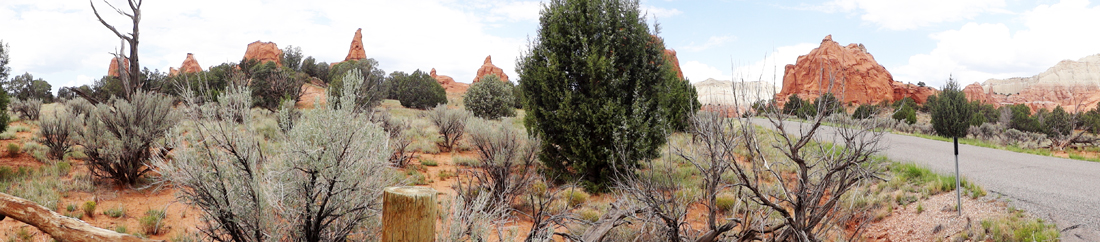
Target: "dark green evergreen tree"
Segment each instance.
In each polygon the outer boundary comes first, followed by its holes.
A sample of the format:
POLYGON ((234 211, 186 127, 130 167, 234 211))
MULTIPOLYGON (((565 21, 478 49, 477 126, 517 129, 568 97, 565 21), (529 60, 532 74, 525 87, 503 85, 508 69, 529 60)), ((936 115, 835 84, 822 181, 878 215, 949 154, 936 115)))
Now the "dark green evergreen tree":
POLYGON ((947 84, 937 96, 935 99, 929 99, 929 105, 931 108, 931 121, 934 129, 938 135, 945 137, 954 137, 952 138, 964 137, 967 135, 972 109, 966 99, 965 94, 954 79, 949 79, 947 84))
POLYGON ((674 117, 668 115, 677 112, 670 107, 690 107, 691 104, 672 104, 685 98, 672 93, 673 82, 685 82, 672 74, 664 55, 664 43, 647 25, 637 2, 628 0, 551 0, 542 8, 538 32, 529 49, 517 63, 517 71, 522 81, 522 91, 525 96, 525 124, 530 134, 541 138, 543 146, 540 158, 551 172, 564 178, 581 178, 589 188, 604 190, 617 172, 629 174, 639 160, 655 158, 659 155, 658 147, 664 144, 674 117))
POLYGON ((431 77, 428 73, 418 70, 410 74, 398 71, 391 73, 387 79, 388 98, 398 100, 405 107, 425 110, 434 107, 439 104, 446 104, 447 100, 446 93, 443 87, 431 77))

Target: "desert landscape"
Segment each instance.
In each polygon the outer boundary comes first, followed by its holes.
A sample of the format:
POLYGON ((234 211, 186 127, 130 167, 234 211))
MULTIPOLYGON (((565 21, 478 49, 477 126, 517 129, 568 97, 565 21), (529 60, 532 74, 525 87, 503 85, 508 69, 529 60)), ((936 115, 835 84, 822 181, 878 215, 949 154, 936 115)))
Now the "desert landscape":
MULTIPOLYGON (((812 37, 774 72, 748 72, 700 77, 703 47, 677 44, 682 25, 658 26, 648 18, 664 13, 646 3, 627 0, 570 0, 539 2, 527 42, 515 53, 471 47, 446 52, 408 51, 426 61, 413 63, 385 54, 394 44, 371 45, 379 39, 401 39, 404 32, 379 33, 374 27, 325 28, 344 37, 324 44, 340 46, 337 51, 303 53, 301 42, 234 37, 228 60, 212 66, 224 53, 194 51, 176 55, 165 73, 158 69, 164 21, 142 13, 143 0, 92 2, 90 23, 120 44, 95 63, 98 78, 80 85, 57 86, 24 70, 20 46, 0 41, 0 168, 0 239, 11 241, 773 241, 1100 241, 1100 197, 1100 107, 1100 53, 1087 52, 1015 78, 996 74, 978 83, 973 71, 936 77, 937 86, 916 78, 909 69, 879 62, 899 51, 863 43, 840 43, 829 33, 812 37), (454 62, 446 55, 466 57, 454 62)), ((837 31, 835 38, 852 39, 848 31, 837 31)), ((445 35, 433 33, 434 41, 447 42, 445 35)))

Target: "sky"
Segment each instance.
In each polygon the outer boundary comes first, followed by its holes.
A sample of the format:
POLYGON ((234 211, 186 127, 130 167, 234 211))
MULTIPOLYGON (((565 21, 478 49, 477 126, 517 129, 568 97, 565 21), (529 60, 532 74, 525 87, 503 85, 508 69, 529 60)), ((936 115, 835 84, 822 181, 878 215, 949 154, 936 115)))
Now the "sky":
MULTIPOLYGON (((896 81, 942 86, 951 75, 963 85, 993 79, 1036 75, 1064 59, 1074 60, 1100 52, 1100 3, 1083 0, 836 0, 812 1, 698 0, 645 0, 640 2, 648 24, 658 30, 667 47, 676 50, 684 75, 694 83, 711 78, 722 80, 765 80, 781 84, 783 67, 818 46, 827 34, 842 45, 861 42, 880 64, 890 71, 896 81)), ((192 0, 184 1, 147 1, 143 3, 139 50, 142 66, 167 72, 170 67, 179 68, 188 53, 192 53, 203 68, 227 62, 239 62, 251 41, 272 41, 282 48, 292 45, 301 48, 303 54, 330 63, 344 60, 356 29, 362 28, 366 55, 379 61, 384 72, 437 69, 438 74, 452 76, 456 81, 470 83, 487 55, 512 78, 516 78, 515 65, 537 33, 539 12, 545 1, 501 0, 389 0, 308 1, 292 0, 192 0)), ((106 75, 112 52, 117 52, 121 41, 97 21, 89 2, 69 0, 4 0, 0 5, 0 40, 9 46, 11 76, 29 73, 58 87, 89 84, 106 75)), ((93 3, 107 22, 123 30, 131 29, 130 23, 101 0, 93 3)), ((115 6, 126 8, 125 0, 105 0, 115 6)))

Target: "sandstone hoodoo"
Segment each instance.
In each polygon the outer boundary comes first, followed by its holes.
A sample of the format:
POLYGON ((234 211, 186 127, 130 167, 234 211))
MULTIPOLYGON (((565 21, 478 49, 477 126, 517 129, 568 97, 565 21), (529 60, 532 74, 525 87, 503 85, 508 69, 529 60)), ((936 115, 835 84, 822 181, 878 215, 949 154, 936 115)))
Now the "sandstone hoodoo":
POLYGON ((283 52, 274 42, 266 42, 256 41, 249 44, 243 58, 256 60, 260 63, 265 63, 269 61, 274 61, 278 66, 282 66, 281 59, 283 52))
POLYGON ((187 53, 187 56, 181 65, 179 69, 174 68, 170 68, 170 76, 174 76, 179 74, 196 73, 201 72, 202 68, 195 59, 192 53, 187 53))
POLYGON ((494 65, 491 60, 491 55, 487 56, 482 65, 477 71, 476 76, 472 83, 478 82, 483 76, 490 74, 496 74, 502 81, 509 82, 509 77, 504 73, 503 69, 500 68, 494 65))
POLYGON ((665 52, 665 57, 668 61, 672 63, 674 71, 675 70, 677 74, 677 75, 680 79, 684 79, 677 56, 677 52, 674 50, 670 49, 666 49, 665 52))
POLYGON ((362 30, 360 27, 355 33, 350 46, 348 54, 344 61, 355 60, 361 60, 366 58, 364 46, 362 40, 362 30))
POLYGON ((445 90, 448 93, 463 93, 469 88, 469 84, 455 82, 453 78, 449 76, 443 75, 437 75, 435 67, 430 70, 430 76, 436 80, 445 90))
POLYGON ((1069 112, 1078 112, 1095 108, 1100 101, 1100 54, 1086 56, 1076 61, 1070 60, 1064 60, 1043 72, 1031 77, 1020 77, 1004 79, 989 79, 981 85, 983 92, 987 93, 995 105, 1025 104, 1029 106, 1034 112, 1041 108, 1051 109, 1060 106, 1069 112))
MULTIPOLYGON (((118 77, 119 75, 118 59, 119 58, 116 57, 112 58, 109 65, 108 76, 114 77, 118 77)), ((128 58, 123 58, 122 64, 124 68, 128 71, 129 69, 129 62, 128 58)))
POLYGON ((820 46, 797 58, 796 64, 786 66, 783 81, 782 91, 774 96, 778 103, 784 103, 791 94, 796 94, 803 99, 815 99, 825 93, 830 92, 829 83, 830 79, 834 80, 831 91, 846 104, 876 104, 884 100, 891 101, 897 101, 909 97, 922 104, 929 96, 937 92, 931 88, 896 82, 885 68, 877 63, 873 57, 862 44, 850 44, 844 47, 832 40, 831 34, 823 39, 820 46))

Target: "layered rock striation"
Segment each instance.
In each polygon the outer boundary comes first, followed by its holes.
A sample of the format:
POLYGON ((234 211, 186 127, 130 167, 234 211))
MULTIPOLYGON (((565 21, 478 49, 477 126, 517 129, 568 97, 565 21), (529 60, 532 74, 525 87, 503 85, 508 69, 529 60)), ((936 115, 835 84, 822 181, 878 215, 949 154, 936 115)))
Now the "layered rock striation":
POLYGON ((980 85, 982 94, 978 94, 978 87, 973 87, 976 83, 966 87, 974 91, 967 92, 968 99, 984 101, 999 106, 1005 105, 1022 104, 1028 105, 1034 112, 1042 108, 1049 110, 1060 106, 1069 112, 1076 112, 1085 111, 1095 108, 1100 101, 1100 54, 1083 57, 1075 61, 1071 60, 1064 60, 1043 72, 1030 77, 1019 77, 1004 79, 988 79, 980 85), (975 97, 971 97, 972 92, 975 97))
POLYGON ((876 104, 883 101, 896 101, 909 97, 920 103, 926 102, 927 97, 936 93, 935 89, 896 82, 888 71, 875 60, 862 44, 850 44, 844 47, 832 40, 831 35, 824 37, 819 47, 812 50, 807 54, 798 57, 796 63, 785 67, 782 90, 773 97, 781 104, 785 102, 790 95, 796 94, 803 99, 814 99, 826 93, 832 93, 846 104, 876 104))

